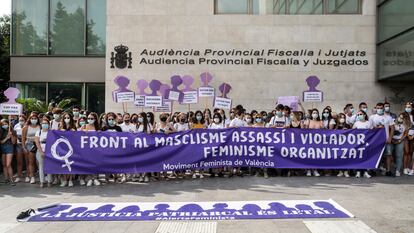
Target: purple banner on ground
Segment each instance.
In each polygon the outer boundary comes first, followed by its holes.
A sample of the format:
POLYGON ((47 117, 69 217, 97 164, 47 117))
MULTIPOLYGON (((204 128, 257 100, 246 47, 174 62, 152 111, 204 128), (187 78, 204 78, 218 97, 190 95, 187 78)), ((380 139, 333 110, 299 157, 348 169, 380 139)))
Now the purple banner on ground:
POLYGON ((376 169, 385 145, 386 137, 384 129, 362 130, 315 130, 293 129, 251 128, 233 128, 231 129, 215 130, 201 129, 169 134, 143 134, 107 132, 75 132, 49 131, 46 146, 45 172, 51 174, 94 174, 151 172, 181 170, 193 170, 222 167, 294 168, 335 169, 376 169))
POLYGON ((167 203, 157 202, 127 203, 65 203, 43 208, 37 210, 35 214, 26 220, 30 222, 47 221, 123 221, 146 220, 225 220, 248 219, 273 219, 296 218, 349 218, 354 216, 334 201, 330 200, 296 200, 274 201, 240 201, 218 202, 171 202, 167 203))

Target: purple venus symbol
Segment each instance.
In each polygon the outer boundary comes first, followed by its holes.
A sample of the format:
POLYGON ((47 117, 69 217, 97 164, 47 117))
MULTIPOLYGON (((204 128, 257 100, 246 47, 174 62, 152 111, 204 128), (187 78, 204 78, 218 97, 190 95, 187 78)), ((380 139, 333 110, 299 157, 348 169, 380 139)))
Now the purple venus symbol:
POLYGON ((186 92, 190 91, 194 91, 196 90, 191 87, 192 83, 193 85, 194 79, 192 76, 188 75, 184 75, 182 78, 183 83, 184 87, 185 88, 181 91, 186 92))
POLYGON ((11 87, 10 87, 4 91, 4 94, 8 100, 7 102, 4 103, 11 104, 16 104, 16 103, 15 99, 16 100, 20 93, 20 92, 17 88, 11 87))
POLYGON ((156 79, 152 80, 151 80, 149 84, 149 86, 152 92, 151 92, 150 96, 157 96, 157 92, 160 90, 161 86, 162 83, 158 80, 154 80, 156 79))
POLYGON ((142 95, 145 96, 148 94, 145 91, 145 90, 149 85, 147 81, 145 80, 138 80, 136 83, 136 84, 138 91, 138 95, 142 95))
POLYGON ((317 76, 311 75, 313 76, 309 76, 306 80, 307 86, 308 84, 309 89, 308 91, 318 92, 320 91, 315 88, 319 85, 320 81, 319 78, 317 76))
POLYGON ((117 93, 129 92, 133 92, 127 88, 130 82, 130 80, 126 77, 121 75, 116 77, 115 76, 114 82, 118 87, 118 89, 117 89, 112 92, 112 96, 114 101, 117 102, 117 97, 116 99, 117 93))

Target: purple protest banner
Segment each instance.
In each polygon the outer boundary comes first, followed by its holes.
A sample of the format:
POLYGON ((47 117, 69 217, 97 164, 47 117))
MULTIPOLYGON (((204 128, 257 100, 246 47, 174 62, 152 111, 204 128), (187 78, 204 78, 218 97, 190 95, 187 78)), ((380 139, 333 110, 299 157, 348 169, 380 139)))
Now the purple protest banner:
POLYGON ((35 214, 24 220, 30 222, 59 221, 110 221, 169 220, 225 220, 248 219, 272 219, 325 218, 351 218, 355 216, 334 201, 330 199, 328 200, 291 200, 269 201, 233 201, 211 202, 159 202, 115 203, 63 203, 37 209, 35 214))
POLYGON ((176 170, 213 168, 229 166, 246 167, 278 168, 323 169, 372 169, 377 167, 385 146, 386 137, 384 129, 361 130, 316 130, 294 129, 248 128, 233 128, 219 130, 197 129, 165 135, 159 134, 100 132, 73 132, 49 131, 46 146, 45 172, 51 174, 86 174, 129 173, 168 171, 176 170))

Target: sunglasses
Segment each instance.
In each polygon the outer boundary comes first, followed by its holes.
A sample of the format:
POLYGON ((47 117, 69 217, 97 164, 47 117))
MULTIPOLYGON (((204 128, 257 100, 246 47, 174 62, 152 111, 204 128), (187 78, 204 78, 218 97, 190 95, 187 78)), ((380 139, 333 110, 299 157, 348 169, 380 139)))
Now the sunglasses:
POLYGON ((96 120, 93 118, 88 118, 88 120, 96 120))

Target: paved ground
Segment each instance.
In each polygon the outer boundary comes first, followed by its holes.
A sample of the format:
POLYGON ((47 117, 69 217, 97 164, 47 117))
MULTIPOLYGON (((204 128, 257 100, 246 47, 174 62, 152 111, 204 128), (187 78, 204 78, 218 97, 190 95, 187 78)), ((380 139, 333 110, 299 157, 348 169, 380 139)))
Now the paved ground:
MULTIPOLYGON (((360 220, 379 233, 414 233, 414 177, 393 178, 389 177, 377 177, 370 179, 340 178, 334 177, 273 177, 267 180, 259 177, 233 178, 207 178, 202 180, 164 181, 145 184, 137 184, 133 183, 121 185, 113 184, 99 187, 49 188, 40 189, 37 185, 19 184, 15 187, 0 185, 0 232, 26 233, 33 232, 77 232, 112 232, 128 232, 155 233, 160 222, 76 222, 16 223, 15 218, 20 211, 58 202, 150 202, 201 201, 280 200, 327 199, 331 198, 356 216, 356 220, 360 220)), ((218 221, 217 226, 217 233, 234 232, 259 232, 263 233, 288 232, 310 233, 302 219, 296 220, 276 220, 218 221)))

